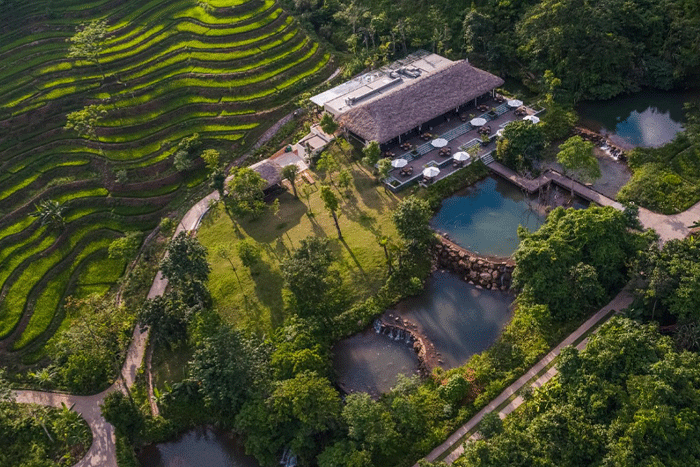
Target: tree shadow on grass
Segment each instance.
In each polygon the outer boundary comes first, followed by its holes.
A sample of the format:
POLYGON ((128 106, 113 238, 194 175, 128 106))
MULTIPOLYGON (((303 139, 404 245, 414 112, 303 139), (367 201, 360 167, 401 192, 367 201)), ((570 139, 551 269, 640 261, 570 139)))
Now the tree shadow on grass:
POLYGON ((392 209, 396 206, 398 199, 395 194, 378 186, 376 180, 371 177, 362 169, 353 169, 352 172, 354 182, 354 186, 362 199, 363 203, 369 208, 381 213, 386 209, 392 209))
POLYGON ((350 247, 346 242, 345 239, 332 238, 329 246, 333 254, 335 259, 349 269, 354 267, 366 280, 367 275, 363 267, 350 247), (343 249, 345 249, 351 259, 347 259, 343 253, 343 249))
POLYGON ((286 192, 277 197, 280 201, 280 211, 276 217, 269 209, 260 217, 254 220, 244 219, 239 221, 239 225, 243 231, 258 242, 263 243, 271 243, 286 231, 290 230, 299 224, 302 217, 308 210, 307 206, 299 199, 286 192))
POLYGON ((282 288, 284 284, 283 278, 279 271, 273 270, 267 262, 260 261, 251 268, 251 276, 255 284, 254 291, 258 301, 266 307, 270 309, 270 325, 274 328, 281 324, 278 320, 283 319, 281 313, 284 308, 284 301, 282 295, 282 288))
POLYGON ((356 203, 350 202, 341 206, 341 213, 348 219, 353 222, 358 224, 376 236, 381 235, 381 229, 376 225, 377 221, 376 217, 367 212, 360 209, 356 203))

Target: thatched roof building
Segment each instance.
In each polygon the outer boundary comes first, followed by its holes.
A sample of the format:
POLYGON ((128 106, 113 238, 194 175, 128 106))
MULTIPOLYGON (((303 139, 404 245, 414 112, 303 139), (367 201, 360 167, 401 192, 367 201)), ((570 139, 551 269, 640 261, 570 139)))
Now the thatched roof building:
POLYGON ((467 61, 458 61, 431 75, 404 83, 392 92, 377 96, 351 109, 340 117, 340 122, 350 131, 367 141, 375 140, 382 144, 434 118, 458 107, 496 88, 504 83, 502 79, 487 72, 473 67, 467 61))
POLYGON ((334 115, 347 130, 366 141, 374 140, 384 143, 412 130, 427 122, 492 91, 504 83, 501 78, 472 66, 465 60, 453 61, 435 54, 420 52, 388 66, 381 70, 363 75, 311 99, 334 115))
POLYGON ((282 177, 281 173, 282 169, 280 165, 267 159, 264 160, 250 166, 250 168, 257 172, 267 183, 266 187, 263 189, 266 191, 275 186, 280 184, 282 177))

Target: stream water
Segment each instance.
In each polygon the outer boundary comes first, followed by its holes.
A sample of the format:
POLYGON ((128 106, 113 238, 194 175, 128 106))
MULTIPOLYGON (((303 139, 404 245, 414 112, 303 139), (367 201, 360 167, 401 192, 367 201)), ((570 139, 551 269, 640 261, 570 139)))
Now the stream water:
POLYGON ((137 456, 141 467, 260 467, 255 458, 245 454, 239 439, 222 430, 211 427, 200 427, 184 433, 173 441, 146 446, 140 452, 137 456))
MULTIPOLYGON (((466 362, 470 356, 482 351, 492 345, 511 316, 510 305, 514 296, 509 293, 479 289, 463 281, 455 274, 437 271, 429 278, 425 290, 419 295, 400 302, 394 310, 398 315, 416 324, 419 332, 430 340, 443 361, 443 368, 453 368, 466 362)), ((383 334, 377 334, 372 328, 339 342, 334 349, 334 365, 339 385, 347 392, 364 391, 376 396, 389 390, 395 384, 399 373, 408 375, 417 372, 418 360, 412 348, 403 341, 396 341, 383 334)))
POLYGON ((593 130, 609 136, 612 141, 620 146, 629 148, 633 146, 654 147, 660 146, 671 141, 679 131, 683 130, 682 123, 684 119, 683 103, 700 97, 700 91, 644 91, 635 94, 621 96, 605 101, 597 101, 583 102, 576 107, 583 125, 593 130))
POLYGON ((419 295, 400 302, 395 309, 399 316, 417 324, 418 330, 433 343, 443 362, 440 366, 447 369, 461 366, 473 355, 489 348, 496 340, 512 315, 510 307, 514 297, 511 293, 481 289, 465 282, 453 273, 437 271, 429 278, 424 292, 419 295))

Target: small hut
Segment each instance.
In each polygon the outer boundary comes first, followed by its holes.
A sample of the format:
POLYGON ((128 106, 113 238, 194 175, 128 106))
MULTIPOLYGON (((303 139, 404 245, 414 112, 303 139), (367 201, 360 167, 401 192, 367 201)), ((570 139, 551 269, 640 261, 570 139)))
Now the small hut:
POLYGON ((250 166, 250 168, 256 172, 267 182, 263 192, 266 199, 273 196, 281 191, 282 191, 281 183, 282 179, 282 174, 281 176, 282 169, 280 165, 267 159, 264 160, 250 166))

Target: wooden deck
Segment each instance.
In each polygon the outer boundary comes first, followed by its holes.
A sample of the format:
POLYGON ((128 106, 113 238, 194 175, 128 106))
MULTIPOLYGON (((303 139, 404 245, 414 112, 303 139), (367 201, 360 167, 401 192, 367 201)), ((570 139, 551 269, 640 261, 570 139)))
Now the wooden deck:
POLYGON ((573 190, 575 194, 587 200, 603 206, 610 206, 618 210, 623 210, 624 206, 620 203, 605 196, 578 182, 574 181, 551 169, 534 179, 527 179, 519 175, 510 169, 495 161, 488 164, 490 170, 514 184, 531 193, 537 191, 542 187, 550 183, 554 183, 567 190, 571 190, 573 181, 573 190))

